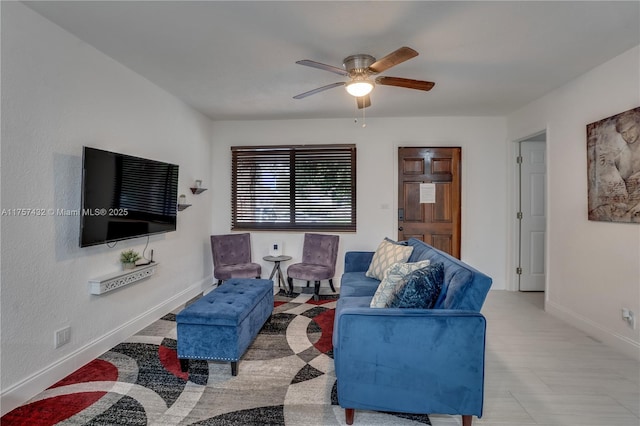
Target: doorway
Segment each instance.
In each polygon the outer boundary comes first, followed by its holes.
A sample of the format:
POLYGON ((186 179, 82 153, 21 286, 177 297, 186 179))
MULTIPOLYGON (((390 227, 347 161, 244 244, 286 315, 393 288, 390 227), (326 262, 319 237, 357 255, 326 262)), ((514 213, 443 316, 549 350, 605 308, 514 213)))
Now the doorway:
POLYGON ((518 212, 516 213, 518 233, 518 247, 516 272, 519 291, 541 292, 545 290, 546 269, 545 261, 546 249, 545 245, 546 223, 546 131, 532 137, 518 142, 518 154, 517 158, 519 183, 517 188, 518 212))
POLYGON ((461 231, 461 147, 398 147, 398 240, 405 240, 409 238, 416 238, 455 257, 460 259, 461 231))

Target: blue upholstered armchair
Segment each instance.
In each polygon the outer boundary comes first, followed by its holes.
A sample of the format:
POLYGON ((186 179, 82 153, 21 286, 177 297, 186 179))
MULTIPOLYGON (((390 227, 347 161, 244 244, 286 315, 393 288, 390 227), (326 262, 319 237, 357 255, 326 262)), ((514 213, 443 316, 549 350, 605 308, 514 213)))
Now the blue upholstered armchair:
POLYGON ((214 268, 214 276, 218 281, 219 286, 223 281, 232 278, 260 278, 261 274, 261 265, 252 262, 251 255, 251 242, 249 233, 244 233, 240 234, 211 235, 211 246, 214 268))

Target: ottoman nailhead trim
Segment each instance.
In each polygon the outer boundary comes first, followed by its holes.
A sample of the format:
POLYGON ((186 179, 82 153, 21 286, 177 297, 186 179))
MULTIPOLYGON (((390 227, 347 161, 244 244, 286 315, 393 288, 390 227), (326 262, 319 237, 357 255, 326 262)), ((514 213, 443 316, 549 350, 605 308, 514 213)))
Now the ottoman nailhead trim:
POLYGON ((190 355, 184 356, 180 356, 179 354, 178 358, 189 359, 202 359, 211 360, 232 361, 237 361, 240 359, 236 358, 229 358, 217 357, 197 356, 188 356, 190 355))

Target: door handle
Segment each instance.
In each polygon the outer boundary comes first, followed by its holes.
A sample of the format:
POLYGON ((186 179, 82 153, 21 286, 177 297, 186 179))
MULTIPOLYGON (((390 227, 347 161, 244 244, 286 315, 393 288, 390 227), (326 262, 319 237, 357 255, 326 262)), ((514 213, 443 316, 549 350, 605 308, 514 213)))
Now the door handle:
POLYGON ((398 228, 399 231, 403 231, 403 227, 401 226, 399 227, 398 228))

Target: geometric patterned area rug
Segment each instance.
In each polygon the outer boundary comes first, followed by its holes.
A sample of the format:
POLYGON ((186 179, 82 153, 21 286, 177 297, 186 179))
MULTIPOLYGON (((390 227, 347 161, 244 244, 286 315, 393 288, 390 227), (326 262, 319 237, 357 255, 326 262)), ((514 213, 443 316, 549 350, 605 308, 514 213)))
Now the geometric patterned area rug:
MULTIPOLYGON (((272 319, 265 325, 238 364, 238 376, 232 376, 229 363, 190 360, 188 372, 181 372, 176 353, 176 331, 175 314, 169 314, 55 384, 22 406, 0 418, 1 426, 18 425, 132 425, 200 425, 205 426, 294 425, 345 425, 344 410, 337 404, 336 383, 332 353, 332 333, 336 299, 330 296, 314 302, 309 294, 289 296, 276 294, 272 319)), ((431 425, 428 416, 356 410, 355 425, 431 425)))

